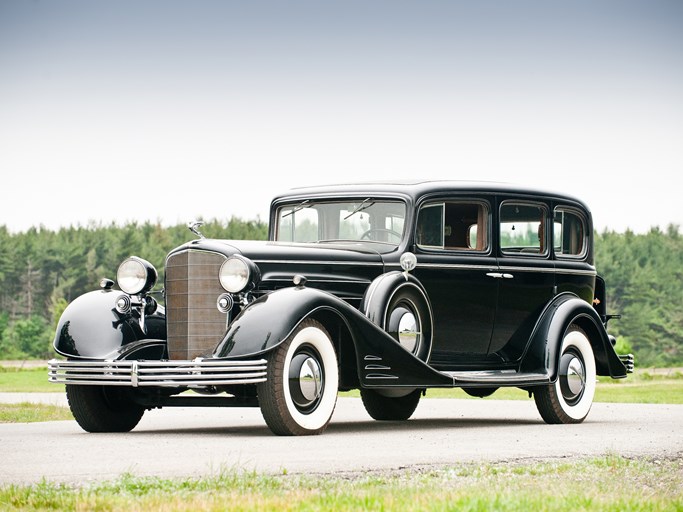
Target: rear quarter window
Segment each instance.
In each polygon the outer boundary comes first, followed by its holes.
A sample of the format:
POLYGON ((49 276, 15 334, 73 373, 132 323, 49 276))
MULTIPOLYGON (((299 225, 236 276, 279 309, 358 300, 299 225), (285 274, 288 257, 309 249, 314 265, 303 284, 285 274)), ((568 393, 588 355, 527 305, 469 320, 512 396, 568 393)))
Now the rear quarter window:
POLYGON ((556 256, 561 257, 581 257, 585 255, 586 250, 587 238, 586 221, 584 216, 578 210, 568 207, 559 206, 554 210, 553 241, 553 245, 556 256))

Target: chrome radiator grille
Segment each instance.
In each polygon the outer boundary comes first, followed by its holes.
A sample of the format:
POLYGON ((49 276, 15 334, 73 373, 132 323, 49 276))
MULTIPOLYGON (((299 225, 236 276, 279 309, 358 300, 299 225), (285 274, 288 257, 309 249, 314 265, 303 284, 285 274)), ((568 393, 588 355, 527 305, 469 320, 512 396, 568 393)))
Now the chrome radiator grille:
POLYGON ((224 292, 218 280, 219 270, 226 258, 220 254, 202 251, 188 250, 173 255, 167 259, 165 284, 166 300, 166 315, 169 358, 173 360, 190 360, 196 357, 209 354, 221 339, 226 330, 227 315, 217 310, 216 303, 218 296, 224 292))

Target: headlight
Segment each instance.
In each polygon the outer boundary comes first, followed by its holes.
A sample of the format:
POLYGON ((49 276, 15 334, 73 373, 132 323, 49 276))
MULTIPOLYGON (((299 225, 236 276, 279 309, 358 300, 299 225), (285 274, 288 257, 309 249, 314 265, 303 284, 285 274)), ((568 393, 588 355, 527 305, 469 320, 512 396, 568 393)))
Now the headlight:
POLYGON ((117 281, 120 288, 125 292, 131 294, 143 293, 152 289, 156 282, 157 278, 157 272, 151 263, 143 259, 133 256, 123 261, 119 267, 117 273, 117 281))
POLYGON ((260 277, 258 270, 254 263, 240 256, 233 255, 226 260, 222 265, 219 274, 219 279, 222 286, 225 290, 231 293, 238 293, 254 286, 260 277))

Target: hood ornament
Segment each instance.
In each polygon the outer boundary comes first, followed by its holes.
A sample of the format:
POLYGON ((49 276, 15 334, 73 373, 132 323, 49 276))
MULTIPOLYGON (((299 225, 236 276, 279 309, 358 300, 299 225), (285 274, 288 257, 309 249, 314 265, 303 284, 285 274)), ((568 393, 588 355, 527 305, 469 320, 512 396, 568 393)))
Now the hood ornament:
POLYGON ((188 223, 188 226, 189 230, 201 239, 203 239, 206 237, 199 231, 199 227, 203 225, 203 223, 204 222, 195 220, 188 223))

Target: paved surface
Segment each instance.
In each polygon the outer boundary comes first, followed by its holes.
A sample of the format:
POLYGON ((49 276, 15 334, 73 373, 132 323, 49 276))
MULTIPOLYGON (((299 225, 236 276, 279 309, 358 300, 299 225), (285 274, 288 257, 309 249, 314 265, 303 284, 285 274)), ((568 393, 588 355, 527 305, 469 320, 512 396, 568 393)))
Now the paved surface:
MULTIPOLYGON (((339 398, 330 428, 321 436, 299 437, 279 437, 271 434, 257 408, 168 408, 147 412, 133 432, 122 434, 87 434, 73 421, 19 424, 0 424, 0 484, 37 482, 43 479, 61 482, 83 482, 115 478, 125 472, 163 477, 200 476, 228 469, 254 470, 271 473, 334 473, 390 470, 408 467, 436 467, 466 461, 496 461, 597 456, 612 453, 628 456, 683 457, 683 405, 623 404, 595 403, 586 421, 579 425, 547 425, 542 422, 532 400, 522 401, 451 399, 422 399, 411 421, 403 422, 377 422, 369 418, 358 398, 339 398)), ((42 394, 0 394, 0 402, 32 401, 59 404, 66 403, 62 393, 42 394)))

